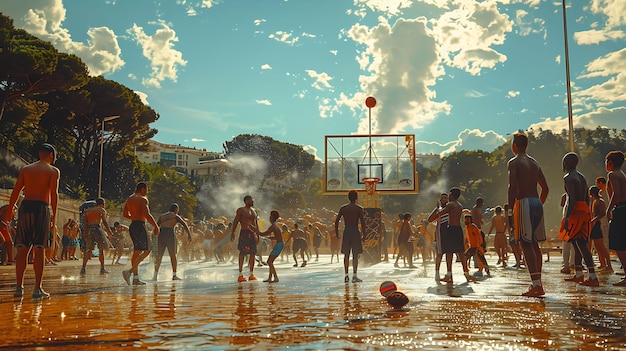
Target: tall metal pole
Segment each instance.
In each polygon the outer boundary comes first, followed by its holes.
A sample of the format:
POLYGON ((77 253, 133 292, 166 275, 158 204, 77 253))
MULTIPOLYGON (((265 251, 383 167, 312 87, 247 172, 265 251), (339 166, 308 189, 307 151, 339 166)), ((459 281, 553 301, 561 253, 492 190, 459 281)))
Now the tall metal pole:
POLYGON ((575 152, 573 120, 572 108, 571 89, 570 74, 568 46, 567 22, 566 15, 566 7, 565 0, 562 0, 563 20, 564 35, 565 55, 566 76, 567 96, 568 113, 569 133, 569 152, 575 152))
POLYGON ((104 136, 105 128, 105 122, 107 122, 116 119, 120 117, 119 115, 114 115, 116 116, 112 116, 104 117, 101 122, 100 148, 99 172, 98 185, 98 198, 102 197, 101 196, 102 182, 103 155, 104 136))

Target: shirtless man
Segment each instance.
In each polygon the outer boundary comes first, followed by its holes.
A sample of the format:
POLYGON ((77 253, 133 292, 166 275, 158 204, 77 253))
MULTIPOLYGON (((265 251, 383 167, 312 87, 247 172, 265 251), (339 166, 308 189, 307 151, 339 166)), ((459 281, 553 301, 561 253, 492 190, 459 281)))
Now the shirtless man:
POLYGON ((269 276, 267 280, 264 280, 264 282, 275 283, 279 281, 274 264, 275 259, 280 255, 283 249, 285 244, 282 237, 282 232, 277 223, 276 222, 280 217, 280 213, 276 210, 272 210, 270 213, 270 221, 271 225, 266 231, 261 233, 257 230, 258 235, 266 236, 275 242, 271 251, 268 258, 267 263, 269 267, 269 276))
POLYGON ((590 224, 591 218, 591 214, 589 206, 589 197, 586 179, 581 173, 576 170, 579 159, 576 153, 570 152, 564 156, 562 161, 563 171, 567 173, 564 177, 564 183, 567 199, 564 207, 563 218, 564 223, 563 227, 567 234, 565 240, 572 243, 575 250, 575 269, 576 273, 574 277, 567 278, 564 280, 578 283, 582 285, 597 287, 599 284, 595 271, 594 264, 591 253, 587 246, 591 230, 590 224), (589 274, 589 280, 584 279, 582 262, 583 258, 589 274))
POLYGON ((129 228, 125 225, 120 224, 119 222, 115 222, 113 228, 113 242, 115 249, 112 256, 112 264, 120 264, 119 262, 124 250, 124 246, 125 240, 123 232, 129 232, 129 228))
POLYGON ((364 208, 356 203, 359 194, 354 190, 350 190, 348 194, 349 203, 341 206, 335 220, 335 236, 339 239, 339 223, 342 217, 344 218, 344 230, 341 248, 341 251, 344 255, 344 269, 345 275, 344 282, 349 282, 348 269, 350 252, 352 252, 353 262, 353 275, 352 282, 357 283, 363 281, 357 277, 358 261, 358 255, 363 252, 362 243, 362 235, 361 233, 365 231, 364 208), (361 225, 361 232, 358 226, 359 222, 361 225))
MULTIPOLYGON (((606 156, 605 164, 607 172, 607 194, 610 199, 607 209, 606 217, 610 220, 609 229, 609 249, 614 250, 617 254, 623 268, 626 273, 626 176, 621 169, 624 162, 624 154, 620 151, 611 151, 606 156)), ((615 286, 626 287, 626 277, 613 285, 615 286)))
POLYGON ((538 242, 546 240, 545 229, 543 218, 543 204, 548 196, 549 188, 542 170, 537 161, 526 153, 528 138, 524 133, 515 133, 512 142, 512 150, 515 156, 508 161, 509 184, 508 189, 508 204, 513 204, 515 241, 520 242, 526 263, 532 282, 530 289, 522 294, 523 296, 538 297, 545 295, 541 280, 542 260, 542 254, 538 242), (539 196, 537 189, 538 184, 542 188, 539 196))
POLYGON ((23 282, 28 256, 32 248, 34 259, 33 267, 35 272, 35 286, 32 296, 34 298, 49 297, 48 293, 43 290, 41 285, 44 271, 44 249, 50 245, 50 233, 54 226, 57 212, 60 171, 52 165, 56 159, 56 150, 52 145, 45 143, 39 147, 39 160, 24 167, 20 172, 10 197, 8 209, 5 213, 4 223, 8 223, 13 217, 15 205, 22 191, 24 196, 18 211, 17 233, 15 239, 15 246, 17 250, 16 263, 16 290, 13 297, 22 297, 24 293, 23 282))
POLYGON ((444 252, 446 253, 446 256, 450 256, 450 262, 452 262, 453 252, 443 251, 447 228, 448 227, 449 215, 445 214, 440 216, 439 213, 448 202, 448 193, 441 193, 440 198, 436 206, 426 219, 429 222, 437 221, 435 233, 436 252, 435 265, 435 278, 436 282, 440 282, 440 267, 444 252))
POLYGON ((231 241, 234 241, 236 229, 239 223, 241 226, 238 243, 239 255, 239 259, 238 263, 239 271, 238 282, 243 282, 247 280, 242 273, 243 265, 245 256, 249 255, 249 269, 250 273, 248 279, 249 281, 257 280, 253 273, 254 269, 256 252, 257 238, 252 228, 258 228, 257 213, 252 207, 254 203, 253 199, 250 195, 246 195, 243 199, 245 206, 237 209, 236 212, 231 231, 231 241))
POLYGON ((502 263, 502 268, 507 267, 507 249, 506 226, 506 218, 502 214, 502 210, 503 210, 501 206, 496 206, 494 215, 491 220, 491 224, 488 233, 490 235, 495 228, 494 246, 498 256, 498 260, 497 264, 502 263))
POLYGON ((127 199, 123 212, 123 216, 132 221, 129 227, 129 232, 134 245, 133 254, 131 260, 131 269, 122 271, 123 277, 127 284, 131 285, 131 275, 135 275, 132 281, 133 285, 144 285, 147 284, 139 279, 138 269, 139 265, 150 253, 150 251, 146 226, 146 221, 150 223, 154 229, 153 235, 158 236, 159 232, 159 227, 151 213, 149 207, 149 202, 146 196, 148 191, 146 182, 139 182, 136 187, 135 193, 127 199))
POLYGON ((165 250, 167 248, 171 263, 173 272, 173 276, 172 280, 181 280, 181 278, 177 276, 177 259, 176 255, 177 251, 177 242, 174 227, 179 223, 187 233, 188 241, 191 242, 192 240, 190 229, 188 225, 178 213, 179 211, 179 204, 173 203, 170 207, 169 211, 158 217, 157 224, 160 228, 160 233, 158 237, 157 254, 155 260, 155 269, 153 279, 155 282, 158 277, 158 273, 165 250))
POLYGON ((92 256, 92 252, 97 244, 99 250, 100 274, 107 274, 111 272, 105 268, 105 250, 110 249, 112 245, 100 225, 103 224, 106 231, 111 238, 113 234, 106 219, 107 214, 105 208, 105 202, 103 198, 98 198, 96 201, 96 206, 86 209, 83 215, 84 217, 84 223, 86 228, 85 232, 85 249, 83 259, 83 264, 80 272, 81 276, 86 274, 86 264, 92 256))
POLYGON ((303 263, 302 261, 301 267, 305 267, 307 263, 305 258, 305 254, 308 248, 308 243, 306 239, 306 235, 303 230, 299 228, 299 224, 296 222, 294 225, 294 229, 289 237, 286 241, 293 240, 292 245, 292 254, 294 259, 294 263, 293 267, 298 267, 297 254, 300 253, 303 263))
POLYGON ((447 283, 453 283, 452 272, 452 253, 455 253, 461 262, 466 280, 469 282, 477 281, 475 277, 469 275, 469 271, 465 254, 463 229, 461 227, 461 218, 463 209, 462 205, 457 201, 462 191, 458 188, 452 188, 449 193, 447 204, 436 214, 440 217, 447 214, 449 216, 448 221, 448 226, 446 232, 446 238, 444 241, 445 246, 443 252, 449 253, 446 257, 447 272, 445 277, 440 280, 447 283))

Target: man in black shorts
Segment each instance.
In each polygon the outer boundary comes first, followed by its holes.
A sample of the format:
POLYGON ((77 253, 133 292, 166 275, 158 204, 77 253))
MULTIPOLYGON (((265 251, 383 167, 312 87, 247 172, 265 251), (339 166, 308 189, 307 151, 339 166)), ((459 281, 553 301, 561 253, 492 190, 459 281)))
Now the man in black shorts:
POLYGON ((358 193, 354 190, 350 190, 348 196, 350 203, 344 205, 340 208, 335 221, 335 235, 339 239, 339 222, 343 216, 345 222, 341 251, 344 255, 344 268, 345 276, 344 281, 349 283, 348 269, 350 252, 352 252, 353 260, 353 283, 362 282, 357 276, 358 260, 358 255, 363 252, 362 243, 362 237, 361 232, 358 227, 359 222, 361 225, 361 230, 365 230, 364 210, 360 205, 356 204, 358 197, 358 193))
POLYGON ((307 263, 304 256, 308 248, 308 243, 305 238, 305 234, 303 230, 299 228, 298 223, 294 223, 294 230, 291 235, 290 239, 293 239, 292 248, 293 257, 295 262, 294 267, 298 267, 297 256, 298 252, 300 252, 301 257, 303 261, 301 267, 305 267, 307 263))
POLYGON ((149 206, 149 202, 147 198, 147 184, 144 182, 139 182, 136 187, 135 193, 127 199, 123 212, 123 216, 132 221, 129 227, 129 232, 134 246, 134 250, 131 260, 132 270, 124 270, 122 273, 123 277, 127 284, 131 285, 131 275, 134 274, 133 285, 144 285, 147 284, 139 279, 138 270, 139 264, 150 254, 150 250, 148 240, 148 235, 146 227, 146 221, 150 223, 154 228, 153 235, 158 236, 159 232, 159 227, 150 212, 149 206))
POLYGON ((177 251, 177 242, 174 227, 178 224, 182 225, 187 234, 190 243, 192 240, 189 227, 182 217, 178 214, 179 210, 178 204, 174 203, 170 207, 169 212, 164 213, 158 218, 157 223, 160 228, 160 233, 158 237, 157 253, 155 261, 155 270, 153 278, 156 281, 158 277, 158 273, 165 250, 167 248, 170 258, 173 272, 173 276, 172 280, 182 280, 177 275, 177 259, 176 255, 177 251))
POLYGON ((24 167, 20 172, 9 201, 9 206, 2 220, 7 223, 13 218, 14 207, 23 189, 24 196, 19 209, 15 245, 17 249, 16 264, 16 290, 13 297, 22 297, 24 292, 23 284, 28 255, 32 248, 34 259, 33 267, 35 272, 35 286, 32 296, 38 298, 50 296, 41 287, 45 261, 44 248, 50 247, 50 234, 53 229, 57 212, 58 196, 58 188, 60 172, 56 167, 52 166, 56 159, 56 149, 51 145, 46 143, 41 145, 39 149, 39 160, 24 167))

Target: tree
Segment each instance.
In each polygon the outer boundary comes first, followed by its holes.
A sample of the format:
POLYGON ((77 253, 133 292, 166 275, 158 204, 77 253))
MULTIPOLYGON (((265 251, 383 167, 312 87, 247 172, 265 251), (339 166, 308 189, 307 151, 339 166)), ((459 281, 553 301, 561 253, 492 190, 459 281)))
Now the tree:
POLYGON ((158 214, 169 211, 170 205, 176 202, 179 206, 181 215, 193 221, 194 212, 197 205, 197 200, 194 195, 194 189, 189 178, 184 175, 177 172, 175 170, 158 165, 144 165, 149 178, 148 183, 150 206, 153 215, 158 216, 158 214))
MULTIPOLYGON (((8 105, 20 100, 28 99, 37 100, 38 96, 56 90, 70 90, 75 89, 83 85, 87 78, 87 66, 74 55, 59 53, 50 43, 39 39, 23 30, 14 28, 12 19, 0 14, 0 66, 0 123, 8 105)), ((14 115, 13 123, 19 124, 31 114, 22 115, 14 115)))
MULTIPOLYGON (((252 157, 268 164, 265 168, 265 173, 262 178, 262 183, 267 176, 279 179, 289 176, 297 180, 296 185, 299 185, 301 190, 305 190, 306 184, 303 180, 307 178, 315 162, 314 156, 307 152, 300 146, 274 140, 270 137, 257 135, 245 134, 236 137, 232 140, 224 143, 225 158, 230 159, 241 157, 252 157)), ((264 184, 260 183, 259 188, 264 184)))

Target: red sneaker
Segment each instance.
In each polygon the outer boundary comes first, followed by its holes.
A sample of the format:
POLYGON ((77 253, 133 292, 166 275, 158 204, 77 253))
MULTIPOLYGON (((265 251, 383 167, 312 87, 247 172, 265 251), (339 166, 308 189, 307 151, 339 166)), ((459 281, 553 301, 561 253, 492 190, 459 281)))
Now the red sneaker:
POLYGON ((572 276, 574 277, 566 278, 565 277, 564 281, 572 282, 581 283, 585 280, 584 277, 585 276, 572 276))
POLYGON ((599 282, 598 279, 588 279, 579 283, 580 285, 592 287, 597 287, 599 286, 599 282))
POLYGON ((238 280, 238 282, 245 282, 246 280, 246 279, 243 275, 239 275, 238 280))
POLYGON ((531 286, 527 292, 523 293, 522 292, 522 296, 531 297, 541 297, 546 294, 545 293, 543 287, 540 285, 536 286, 531 286))

